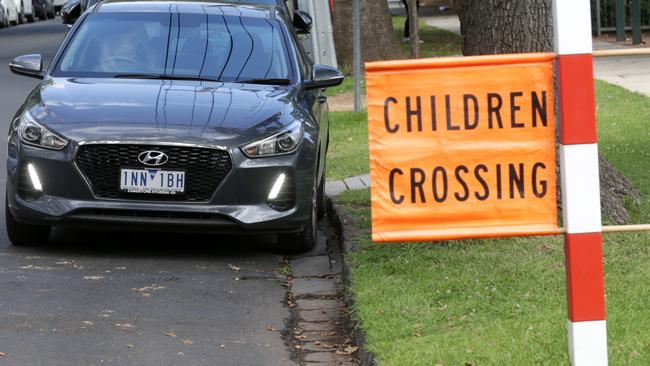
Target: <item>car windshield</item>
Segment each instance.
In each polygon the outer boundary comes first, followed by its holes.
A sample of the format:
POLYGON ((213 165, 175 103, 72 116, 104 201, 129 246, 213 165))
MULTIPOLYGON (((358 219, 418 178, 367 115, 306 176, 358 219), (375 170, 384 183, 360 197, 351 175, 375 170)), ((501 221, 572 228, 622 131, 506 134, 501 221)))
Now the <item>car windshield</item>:
POLYGON ((251 80, 291 80, 291 68, 282 31, 277 20, 222 15, 165 13, 92 13, 87 16, 69 44, 54 72, 54 76, 71 77, 145 77, 203 79, 231 82, 251 80))

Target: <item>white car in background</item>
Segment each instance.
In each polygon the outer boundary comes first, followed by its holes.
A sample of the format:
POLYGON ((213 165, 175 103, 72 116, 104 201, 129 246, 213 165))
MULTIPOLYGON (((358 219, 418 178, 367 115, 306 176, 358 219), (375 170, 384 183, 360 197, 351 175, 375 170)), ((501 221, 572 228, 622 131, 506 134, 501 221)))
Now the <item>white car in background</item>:
POLYGON ((0 0, 0 1, 5 9, 9 22, 13 24, 23 24, 25 21, 32 22, 34 21, 34 11, 31 0, 0 0))

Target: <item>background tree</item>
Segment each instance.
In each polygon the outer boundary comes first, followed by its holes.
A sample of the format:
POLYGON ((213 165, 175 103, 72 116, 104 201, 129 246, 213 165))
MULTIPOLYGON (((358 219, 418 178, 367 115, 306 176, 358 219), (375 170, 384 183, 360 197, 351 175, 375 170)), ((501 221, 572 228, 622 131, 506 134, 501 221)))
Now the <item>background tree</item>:
MULTIPOLYGON (((473 55, 536 52, 549 52, 553 50, 553 29, 551 0, 522 0, 514 1, 492 0, 460 0, 460 14, 461 31, 464 37, 463 50, 463 55, 473 55)), ((601 206, 605 217, 617 224, 627 223, 631 218, 624 206, 624 200, 629 197, 637 199, 641 196, 630 182, 608 162, 600 155, 600 162, 601 206)))
MULTIPOLYGON (((361 42, 362 62, 369 61, 403 58, 404 56, 394 32, 387 0, 360 0, 361 14, 361 42)), ((335 0, 333 18, 334 37, 338 61, 341 67, 346 70, 352 70, 352 40, 353 0, 335 0)))

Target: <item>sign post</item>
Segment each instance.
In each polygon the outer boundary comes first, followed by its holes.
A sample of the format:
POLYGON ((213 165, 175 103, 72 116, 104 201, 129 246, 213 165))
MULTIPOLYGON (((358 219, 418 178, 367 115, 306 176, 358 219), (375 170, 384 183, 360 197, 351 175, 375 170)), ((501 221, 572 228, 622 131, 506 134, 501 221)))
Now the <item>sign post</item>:
POLYGON ((607 365, 607 339, 605 314, 604 282, 602 248, 599 171, 593 74, 590 0, 553 0, 555 50, 557 55, 560 143, 563 219, 566 230, 565 239, 565 253, 567 286, 569 351, 572 365, 576 366, 587 365, 592 366, 607 365))

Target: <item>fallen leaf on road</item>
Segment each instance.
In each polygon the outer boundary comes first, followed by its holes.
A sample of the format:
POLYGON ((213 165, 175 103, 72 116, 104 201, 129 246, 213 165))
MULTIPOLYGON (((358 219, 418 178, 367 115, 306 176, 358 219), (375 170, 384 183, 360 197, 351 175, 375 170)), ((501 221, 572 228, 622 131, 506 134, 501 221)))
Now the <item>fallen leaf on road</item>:
POLYGON ((94 325, 94 322, 90 321, 86 321, 88 320, 81 322, 85 325, 89 325, 90 326, 94 325))
POLYGON ((273 328, 270 324, 267 328, 268 331, 274 331, 277 329, 273 328))
POLYGON ((86 280, 100 280, 106 278, 103 276, 84 276, 83 279, 86 280))
POLYGON ((152 284, 141 288, 132 288, 133 291, 140 292, 151 292, 161 290, 166 288, 164 286, 160 286, 156 284, 152 284))
POLYGON ((175 338, 177 337, 176 333, 172 331, 165 333, 165 335, 170 337, 175 338))
POLYGON ((4 352, 0 352, 0 357, 5 357, 5 353, 4 352))
POLYGON ((219 348, 225 348, 225 345, 223 344, 219 346, 221 347, 219 348))
POLYGON ((350 355, 358 351, 358 347, 354 347, 350 346, 351 347, 346 347, 343 351, 339 350, 338 349, 335 353, 338 355, 350 355))
POLYGON ((241 268, 233 265, 232 264, 228 264, 229 269, 230 269, 237 272, 241 270, 241 268))
POLYGON ((194 342, 191 340, 183 340, 182 343, 186 345, 192 345, 194 342))
POLYGON ((133 348, 133 345, 129 344, 127 344, 127 348, 133 348))
POLYGON ((127 329, 132 329, 136 327, 131 324, 127 323, 122 324, 118 323, 114 325, 119 328, 124 330, 127 329))

